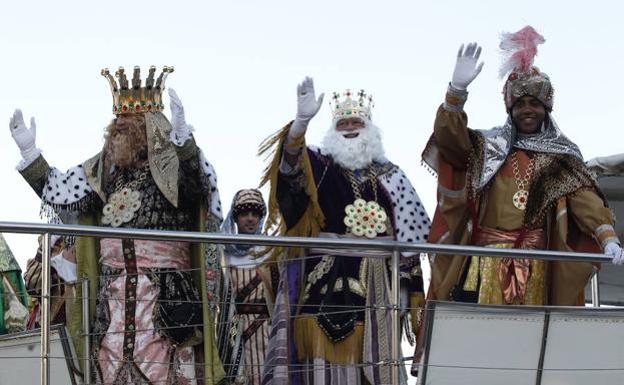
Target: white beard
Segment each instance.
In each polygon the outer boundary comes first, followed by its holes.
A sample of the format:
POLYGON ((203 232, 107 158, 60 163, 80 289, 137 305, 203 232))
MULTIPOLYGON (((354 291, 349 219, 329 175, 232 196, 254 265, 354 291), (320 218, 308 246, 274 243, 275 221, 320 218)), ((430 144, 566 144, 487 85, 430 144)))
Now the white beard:
POLYGON ((344 138, 344 133, 340 132, 335 129, 335 122, 329 129, 322 141, 322 150, 333 157, 334 161, 341 166, 348 169, 353 170, 361 169, 366 167, 374 161, 382 162, 386 161, 379 128, 369 121, 365 121, 365 128, 356 131, 360 134, 354 138, 344 138))

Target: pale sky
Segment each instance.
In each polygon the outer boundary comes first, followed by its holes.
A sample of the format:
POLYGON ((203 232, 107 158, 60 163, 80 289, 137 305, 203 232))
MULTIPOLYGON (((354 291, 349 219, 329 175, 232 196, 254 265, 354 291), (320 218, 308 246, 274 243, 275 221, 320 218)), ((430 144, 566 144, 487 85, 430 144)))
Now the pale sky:
MULTIPOLYGON (((39 222, 39 200, 14 168, 21 156, 8 131, 8 120, 16 107, 23 109, 26 118, 37 117, 37 142, 49 163, 64 170, 85 160, 101 150, 103 129, 112 117, 110 87, 100 75, 100 68, 173 65, 175 70, 166 83, 176 89, 186 108, 188 122, 194 125, 196 141, 217 170, 222 200, 227 207, 235 190, 257 185, 264 162, 255 155, 259 142, 295 117, 297 83, 307 75, 314 77, 318 93, 364 88, 376 98, 373 119, 382 130, 388 158, 405 170, 432 215, 435 202, 435 180, 420 164, 420 154, 430 134, 437 107, 441 103, 453 69, 457 47, 463 42, 475 41, 483 45, 484 70, 469 88, 470 94, 466 108, 471 128, 489 128, 506 120, 501 91, 503 83, 497 76, 500 58, 497 46, 500 32, 515 31, 530 23, 546 38, 534 63, 551 76, 555 90, 554 116, 563 131, 580 146, 586 158, 623 152, 620 117, 622 101, 622 6, 620 1, 362 1, 232 1, 164 2, 21 1, 4 3, 0 32, 2 91, 0 95, 0 116, 5 118, 0 134, 3 145, 0 155, 0 221, 39 222)), ((35 236, 4 234, 23 268, 36 249, 35 236)), ((308 142, 317 145, 331 122, 328 99, 308 129, 308 142)))

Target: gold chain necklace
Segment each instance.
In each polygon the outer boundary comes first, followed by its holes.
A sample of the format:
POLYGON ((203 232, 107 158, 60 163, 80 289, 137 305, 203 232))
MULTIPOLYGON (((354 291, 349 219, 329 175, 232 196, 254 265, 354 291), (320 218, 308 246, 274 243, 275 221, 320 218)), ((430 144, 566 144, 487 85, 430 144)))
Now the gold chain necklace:
POLYGON ((356 236, 364 236, 368 238, 374 238, 379 234, 385 233, 387 229, 386 223, 387 215, 384 209, 377 202, 377 175, 375 170, 372 165, 368 168, 369 178, 373 190, 374 200, 368 202, 363 199, 360 191, 359 182, 351 170, 345 170, 345 173, 351 185, 355 199, 353 203, 345 206, 345 216, 342 222, 347 226, 347 230, 356 236))
POLYGON ((530 183, 533 173, 535 169, 535 161, 538 156, 537 154, 532 158, 530 160, 525 173, 524 177, 520 178, 519 163, 517 157, 517 152, 514 151, 511 156, 512 160, 512 168, 514 176, 514 179, 518 189, 513 196, 513 204, 517 209, 521 210, 525 210, 528 200, 528 186, 530 183))

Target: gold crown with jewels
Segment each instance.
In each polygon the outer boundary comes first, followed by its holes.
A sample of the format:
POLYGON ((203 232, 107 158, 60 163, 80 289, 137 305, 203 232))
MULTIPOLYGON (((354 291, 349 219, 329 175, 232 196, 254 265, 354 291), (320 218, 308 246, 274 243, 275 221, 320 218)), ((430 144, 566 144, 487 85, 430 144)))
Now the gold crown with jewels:
POLYGON ((372 95, 367 95, 364 90, 360 90, 355 96, 351 90, 347 90, 340 94, 334 91, 330 104, 332 108, 332 113, 334 121, 337 121, 341 119, 356 117, 365 118, 371 121, 371 111, 374 106, 372 95))
POLYGON ((114 73, 118 81, 112 76, 108 68, 102 69, 101 73, 109 82, 113 98, 113 114, 134 113, 140 113, 164 110, 164 105, 162 101, 162 93, 165 88, 165 82, 168 74, 174 71, 174 67, 164 66, 162 71, 155 81, 154 76, 157 68, 154 66, 149 67, 149 72, 143 88, 141 85, 140 68, 135 66, 133 72, 131 83, 129 83, 123 67, 121 67, 114 73))

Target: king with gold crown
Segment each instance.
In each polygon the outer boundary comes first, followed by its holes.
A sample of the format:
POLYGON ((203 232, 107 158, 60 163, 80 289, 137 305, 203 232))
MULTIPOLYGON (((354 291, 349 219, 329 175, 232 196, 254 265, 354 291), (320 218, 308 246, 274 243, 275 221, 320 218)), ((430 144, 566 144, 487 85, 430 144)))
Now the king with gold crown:
MULTIPOLYGON (((66 260, 67 271, 74 271, 74 280, 88 277, 90 293, 81 293, 79 284, 68 322, 72 341, 79 357, 90 356, 89 362, 80 361, 82 367, 91 365, 93 376, 84 382, 100 384, 215 384, 223 380, 224 372, 214 341, 214 314, 217 301, 218 249, 213 245, 192 245, 184 242, 75 237, 76 263, 66 260), (88 295, 90 330, 81 330, 82 311, 80 298, 88 295), (89 338, 93 351, 83 352, 84 338, 89 338)), ((42 200, 42 211, 52 220, 72 224, 127 228, 218 232, 222 217, 214 169, 195 143, 191 126, 186 123, 182 104, 174 91, 169 89, 171 121, 163 114, 163 94, 167 75, 173 72, 173 67, 165 67, 156 79, 156 67, 151 67, 143 85, 139 67, 134 67, 130 83, 123 68, 119 68, 113 76, 107 68, 101 72, 108 81, 112 92, 114 117, 105 130, 105 142, 101 152, 65 172, 49 166, 36 145, 34 120, 26 127, 20 110, 16 110, 10 122, 11 133, 22 155, 18 170, 42 200)))
MULTIPOLYGON (((320 148, 305 146, 305 134, 310 121, 320 109, 323 97, 316 98, 313 80, 307 77, 297 88, 297 117, 263 145, 262 151, 274 150, 275 154, 264 179, 271 187, 267 228, 277 225, 281 235, 342 238, 383 239, 420 243, 425 242, 429 227, 429 219, 414 188, 403 171, 385 157, 379 128, 372 121, 373 99, 363 90, 355 92, 349 90, 333 94, 331 123, 320 148)), ((372 310, 389 302, 389 270, 384 260, 362 251, 317 249, 311 248, 305 256, 302 250, 291 250, 282 273, 273 314, 273 340, 268 344, 274 351, 267 354, 264 376, 267 383, 282 384, 285 377, 290 377, 291 383, 372 384, 391 383, 390 367, 360 365, 366 362, 377 362, 390 359, 391 330, 387 310, 372 310), (283 335, 293 336, 295 349, 289 349, 289 339, 279 339, 283 335), (298 370, 288 370, 280 364, 288 364, 298 370), (279 355, 284 352, 291 352, 291 356, 279 355)), ((408 306, 417 308, 423 300, 423 287, 419 256, 405 252, 401 268, 402 315, 409 326, 408 306)), ((401 384, 407 380, 403 374, 401 384)), ((414 311, 414 322, 418 314, 414 311)))

